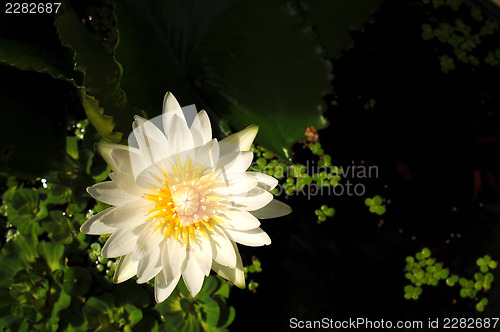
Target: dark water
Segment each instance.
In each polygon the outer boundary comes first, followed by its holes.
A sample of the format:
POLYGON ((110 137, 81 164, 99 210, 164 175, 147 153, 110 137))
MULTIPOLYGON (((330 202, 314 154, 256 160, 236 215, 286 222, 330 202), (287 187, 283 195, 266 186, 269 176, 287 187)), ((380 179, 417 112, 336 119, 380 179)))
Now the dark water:
MULTIPOLYGON (((261 284, 256 293, 234 288, 229 301, 236 307, 237 315, 231 329, 236 331, 254 328, 285 330, 290 327, 289 320, 294 317, 300 320, 319 320, 325 317, 337 320, 363 318, 378 320, 422 320, 426 325, 429 318, 458 317, 496 317, 500 316, 499 289, 496 280, 487 295, 490 303, 482 314, 475 310, 476 300, 459 298, 459 286, 449 287, 442 281, 438 287, 422 285, 423 293, 417 301, 404 299, 404 286, 410 283, 404 277, 405 257, 429 246, 432 255, 453 273, 472 279, 477 270, 476 259, 486 254, 500 260, 500 145, 498 141, 500 126, 500 84, 498 68, 483 64, 475 67, 455 60, 456 69, 447 74, 441 73, 439 55, 453 53, 451 48, 437 41, 424 41, 421 37, 421 24, 429 22, 452 21, 460 17, 470 18, 470 10, 438 10, 410 1, 387 1, 362 32, 353 32, 354 44, 334 64, 334 93, 326 97, 326 101, 337 100, 339 106, 331 106, 326 114, 331 126, 320 132, 320 140, 334 165, 376 167, 379 177, 363 178, 353 173, 342 181, 364 184, 365 196, 333 195, 308 200, 302 197, 291 197, 288 201, 294 209, 292 215, 281 219, 263 221, 263 228, 270 233, 273 243, 270 247, 240 249, 249 258, 254 254, 262 261, 263 273, 250 276, 261 284), (365 197, 372 197, 377 194, 391 201, 384 215, 371 214, 363 202, 365 197), (336 208, 337 215, 318 226, 314 212, 323 203, 336 208), (364 104, 372 98, 376 100, 375 108, 364 109, 364 104)), ((482 54, 499 46, 495 40, 486 39, 473 53, 482 54)), ((302 162, 312 158, 297 145, 297 158, 302 162)))

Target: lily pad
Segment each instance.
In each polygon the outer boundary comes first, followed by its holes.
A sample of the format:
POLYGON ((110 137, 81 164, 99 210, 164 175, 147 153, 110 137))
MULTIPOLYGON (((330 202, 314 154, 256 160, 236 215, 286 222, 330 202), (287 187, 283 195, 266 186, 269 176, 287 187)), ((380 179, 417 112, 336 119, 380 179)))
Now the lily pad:
POLYGON ((72 296, 80 296, 84 294, 89 290, 92 280, 90 273, 88 270, 81 267, 75 267, 71 267, 64 272, 64 277, 63 288, 65 292, 72 296))
POLYGON ((85 27, 68 1, 63 1, 59 14, 54 22, 62 44, 74 52, 74 59, 77 70, 85 74, 82 86, 78 89, 83 106, 89 119, 99 132, 106 140, 116 142, 120 140, 123 133, 129 133, 134 115, 143 115, 140 110, 128 104, 124 91, 120 88, 121 68, 115 60, 85 27))
POLYGON ((352 0, 348 1, 342 0, 331 0, 327 1, 317 0, 307 0, 302 2, 302 8, 305 15, 314 25, 314 27, 317 32, 321 46, 325 48, 329 58, 334 59, 338 57, 344 49, 345 49, 353 42, 350 33, 353 30, 361 30, 365 22, 370 20, 373 12, 380 6, 383 0, 352 0))
POLYGON ((63 268, 63 265, 61 261, 64 253, 64 245, 61 243, 42 241, 38 243, 37 250, 40 256, 44 257, 48 265, 52 271, 63 268))
POLYGON ((306 127, 313 125, 319 129, 327 124, 321 115, 325 108, 322 98, 330 89, 330 64, 323 59, 322 51, 315 41, 315 35, 303 19, 298 8, 292 3, 286 4, 280 1, 253 2, 243 1, 221 1, 216 3, 197 1, 125 1, 115 2, 119 34, 119 41, 115 51, 117 60, 123 68, 122 85, 131 103, 143 109, 152 117, 160 113, 163 96, 166 91, 172 91, 182 105, 194 104, 222 117, 238 130, 254 123, 260 124, 260 131, 256 141, 286 156, 292 144, 303 138, 306 127))

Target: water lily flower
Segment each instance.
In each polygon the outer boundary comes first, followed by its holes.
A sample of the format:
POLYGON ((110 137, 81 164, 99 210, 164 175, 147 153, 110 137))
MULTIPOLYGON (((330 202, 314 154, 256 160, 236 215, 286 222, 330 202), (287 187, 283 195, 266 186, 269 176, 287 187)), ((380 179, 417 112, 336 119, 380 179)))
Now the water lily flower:
POLYGON ((128 146, 101 142, 96 148, 111 168, 110 181, 97 184, 87 189, 88 193, 97 200, 112 206, 88 219, 80 228, 85 234, 110 235, 102 250, 103 257, 120 257, 113 281, 119 283, 137 275, 137 283, 145 283, 155 277, 155 297, 157 302, 164 301, 173 291, 181 276, 193 297, 200 291, 205 277, 213 270, 239 287, 245 287, 242 262, 236 243, 249 246, 259 246, 271 244, 270 238, 260 227, 260 219, 279 217, 290 213, 290 206, 273 199, 273 195, 269 193, 278 183, 275 178, 258 172, 247 172, 254 155, 249 150, 258 130, 258 126, 251 126, 220 141, 213 139, 209 118, 205 111, 201 111, 189 121, 174 96, 167 92, 164 101, 163 112, 158 123, 136 116, 128 146))

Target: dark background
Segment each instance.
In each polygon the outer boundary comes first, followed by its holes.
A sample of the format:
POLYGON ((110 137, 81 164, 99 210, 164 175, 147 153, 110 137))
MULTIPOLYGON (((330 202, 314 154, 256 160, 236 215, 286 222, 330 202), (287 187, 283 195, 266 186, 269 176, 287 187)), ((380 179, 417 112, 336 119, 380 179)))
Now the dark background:
MULTIPOLYGON (((453 272, 470 279, 477 272, 476 259, 486 254, 497 260, 500 254, 499 201, 500 150, 498 141, 500 108, 498 69, 484 64, 477 67, 460 63, 450 74, 441 73, 438 55, 446 52, 446 47, 436 41, 423 41, 421 35, 421 25, 432 17, 443 20, 470 15, 466 12, 437 11, 413 1, 386 1, 363 32, 353 32, 353 47, 343 52, 341 58, 334 61, 334 92, 326 100, 338 100, 338 106, 330 106, 326 114, 331 126, 319 134, 325 152, 331 154, 333 165, 376 165, 379 171, 379 177, 370 179, 348 179, 353 183, 365 183, 368 198, 378 194, 391 201, 384 215, 371 214, 363 203, 364 198, 348 195, 324 197, 310 201, 294 197, 288 201, 295 211, 289 216, 278 220, 263 221, 263 228, 270 233, 273 243, 265 248, 242 248, 240 252, 259 257, 263 267, 263 273, 254 277, 261 283, 255 294, 234 289, 229 300, 237 309, 237 318, 232 326, 234 330, 244 329, 251 320, 256 326, 286 329, 292 316, 302 320, 319 320, 326 317, 338 320, 361 317, 376 320, 423 320, 439 317, 498 317, 500 310, 496 280, 488 295, 490 301, 483 314, 476 312, 474 300, 459 298, 459 286, 449 287, 442 281, 438 287, 422 285, 423 293, 418 300, 405 300, 403 287, 411 283, 404 278, 405 258, 428 246, 435 257, 453 272), (335 207, 337 214, 320 225, 316 224, 312 212, 323 203, 335 207), (362 106, 371 98, 376 99, 376 106, 367 110, 362 106)), ((311 158, 296 144, 297 157, 311 158)), ((497 44, 491 42, 480 45, 479 49, 493 49, 497 44)))

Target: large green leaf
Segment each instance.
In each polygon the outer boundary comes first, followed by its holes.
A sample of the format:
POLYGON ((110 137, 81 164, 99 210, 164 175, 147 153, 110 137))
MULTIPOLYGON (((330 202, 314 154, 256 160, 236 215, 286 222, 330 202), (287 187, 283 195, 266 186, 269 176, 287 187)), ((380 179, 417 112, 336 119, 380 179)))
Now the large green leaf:
MULTIPOLYGON (((27 21, 28 15, 5 15, 5 20, 0 23, 5 29, 0 31, 0 63, 20 69, 39 72, 48 74, 55 78, 67 81, 77 88, 77 93, 88 117, 99 132, 106 140, 116 142, 120 140, 122 136, 121 132, 129 133, 133 115, 143 113, 128 104, 124 93, 120 88, 119 83, 121 74, 119 66, 110 54, 99 44, 94 35, 87 30, 75 12, 68 3, 64 2, 55 21, 51 15, 44 15, 37 30, 33 30, 33 22, 27 21), (14 17, 20 17, 19 21, 15 21, 14 17)), ((39 16, 35 18, 36 22, 40 21, 39 16)))
POLYGON ((128 317, 129 325, 132 326, 138 323, 142 318, 142 311, 138 308, 131 304, 126 304, 122 307, 127 311, 128 315, 128 317))
MULTIPOLYGON (((69 102, 69 96, 74 84, 81 81, 81 76, 73 70, 73 64, 70 51, 60 45, 51 15, 10 15, 1 13, 0 18, 0 76, 3 80, 0 84, 0 107, 3 117, 0 126, 0 169, 27 178, 39 176, 61 165, 65 157, 64 141, 66 133, 65 113, 69 102), (71 84, 54 80, 50 77, 68 80, 71 84), (33 72, 46 73, 41 75, 33 72)), ((0 0, 1 8, 5 8, 4 1, 0 0)))
POLYGON ((196 1, 141 1, 125 0, 116 2, 116 10, 119 38, 115 56, 123 68, 122 85, 131 103, 147 111, 150 116, 160 113, 163 94, 168 90, 174 93, 182 105, 194 104, 222 117, 238 130, 254 123, 261 125, 257 140, 272 149, 287 154, 292 144, 303 138, 306 126, 325 127, 325 120, 320 116, 325 107, 322 98, 330 88, 330 64, 323 60, 321 48, 316 44, 314 32, 303 22, 298 9, 292 4, 279 1, 252 2, 243 0, 210 2, 196 1))
POLYGON ((54 330, 57 330, 60 318, 58 314, 62 311, 61 310, 65 309, 70 305, 71 301, 71 296, 62 291, 59 291, 56 296, 57 300, 55 301, 49 321, 52 326, 53 326, 54 330))
POLYGON ((40 256, 43 256, 52 272, 56 270, 64 267, 61 261, 63 256, 64 250, 64 246, 62 243, 42 241, 38 243, 37 249, 40 256))
POLYGON ((2 11, 0 14, 0 63, 18 68, 24 70, 30 70, 43 73, 47 73, 55 78, 68 79, 75 79, 77 83, 81 83, 82 75, 75 71, 71 51, 61 45, 53 23, 54 20, 53 15, 43 14, 37 15, 15 14, 3 14, 7 0, 0 0, 0 4, 2 11))
POLYGON ((2 249, 0 257, 0 287, 10 287, 11 282, 12 278, 19 270, 24 269, 29 267, 25 254, 22 250, 23 246, 18 244, 24 240, 22 235, 20 235, 13 240, 7 243, 2 249))
POLYGON ((0 38, 0 63, 24 70, 30 70, 42 73, 47 73, 55 78, 69 80, 75 77, 79 77, 78 73, 61 66, 60 59, 54 56, 49 54, 43 49, 25 42, 0 38))
POLYGON ((72 7, 65 1, 60 8, 60 12, 55 21, 55 25, 62 44, 73 51, 76 69, 85 74, 82 86, 78 89, 83 106, 89 119, 99 132, 106 140, 115 142, 120 140, 123 133, 128 134, 131 130, 131 125, 134 115, 143 113, 140 110, 130 105, 124 92, 120 87, 121 69, 114 59, 112 55, 108 54, 102 45, 100 45, 93 34, 87 30, 72 7))
POLYGON ((106 293, 98 297, 90 297, 85 303, 83 308, 83 312, 90 326, 94 328, 95 331, 97 327, 102 327, 103 323, 107 323, 108 319, 108 315, 111 313, 114 301, 113 297, 110 293, 106 293))
POLYGON ((90 273, 87 269, 77 266, 72 267, 64 271, 64 275, 63 288, 65 292, 72 296, 81 296, 86 293, 91 285, 92 279, 90 273))
POLYGON ((350 34, 351 30, 361 30, 364 23, 370 20, 372 13, 379 7, 383 0, 331 0, 327 1, 317 0, 304 0, 301 6, 306 17, 312 22, 317 33, 321 44, 327 51, 327 56, 332 59, 337 58, 343 50, 353 42, 350 34))
POLYGON ((113 117, 106 114, 104 114, 104 109, 99 105, 99 101, 95 98, 87 94, 84 87, 79 87, 78 89, 80 100, 88 118, 94 126, 98 132, 102 135, 105 140, 112 142, 116 142, 120 141, 122 137, 122 133, 114 132, 115 124, 113 117))

